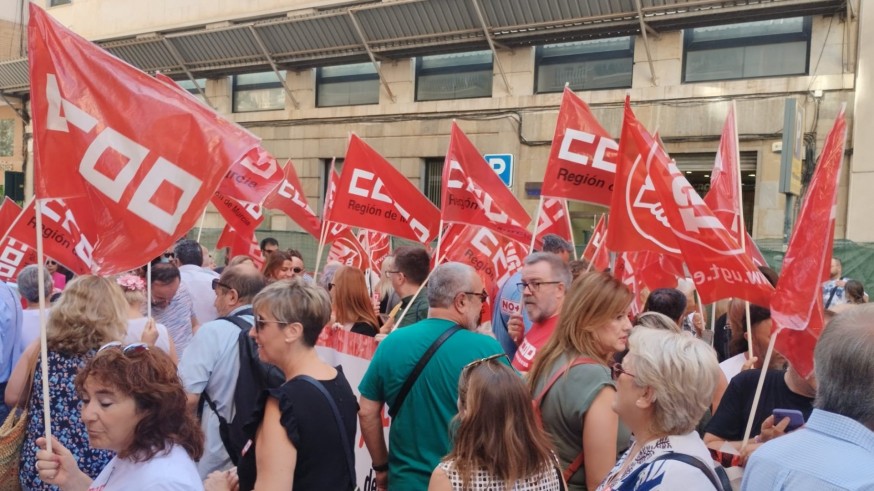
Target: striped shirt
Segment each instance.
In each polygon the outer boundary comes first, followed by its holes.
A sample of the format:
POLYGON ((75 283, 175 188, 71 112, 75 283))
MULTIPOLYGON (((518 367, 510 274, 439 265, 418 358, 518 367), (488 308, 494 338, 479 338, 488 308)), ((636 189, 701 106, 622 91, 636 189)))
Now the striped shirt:
POLYGON ((192 317, 195 317, 192 296, 183 283, 181 284, 176 294, 165 308, 152 307, 152 314, 157 323, 163 324, 166 328, 175 345, 178 358, 181 359, 185 349, 193 337, 192 317))

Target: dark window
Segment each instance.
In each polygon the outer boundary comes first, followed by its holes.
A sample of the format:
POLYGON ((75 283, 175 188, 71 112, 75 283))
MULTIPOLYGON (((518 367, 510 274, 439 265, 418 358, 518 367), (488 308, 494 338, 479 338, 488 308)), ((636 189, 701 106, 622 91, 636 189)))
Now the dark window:
POLYGON ((49 0, 49 7, 52 7, 62 5, 70 4, 72 0, 49 0))
MULTIPOLYGON (((285 94, 281 82, 273 71, 267 72, 237 75, 233 77, 233 112, 246 112, 268 110, 285 109, 285 94)), ((281 77, 285 78, 286 73, 284 70, 279 72, 281 77)))
POLYGON ((590 90, 632 87, 633 51, 633 37, 628 36, 567 43, 543 45, 536 48, 536 93, 561 92, 567 82, 572 90, 590 90))
POLYGON ((206 78, 198 78, 193 82, 189 79, 183 79, 176 82, 178 85, 193 95, 200 100, 205 102, 203 97, 198 89, 198 86, 205 93, 206 82, 206 78))
POLYGON ((12 156, 14 152, 14 143, 15 121, 14 119, 0 119, 0 156, 12 156))
POLYGON ((316 93, 317 107, 324 107, 354 105, 379 104, 379 78, 373 63, 364 63, 318 68, 316 72, 316 93))
POLYGON ((456 54, 425 56, 416 58, 416 101, 422 101, 490 97, 492 93, 493 63, 491 51, 476 51, 456 54))
POLYGON ((442 157, 437 157, 433 158, 424 158, 424 176, 422 180, 423 186, 423 194, 434 204, 438 207, 441 207, 442 189, 442 175, 445 159, 442 157))
POLYGON ((808 73, 811 30, 811 21, 809 17, 797 17, 763 21, 688 29, 684 31, 684 59, 683 82, 692 82, 740 79, 796 75, 804 75, 808 73))

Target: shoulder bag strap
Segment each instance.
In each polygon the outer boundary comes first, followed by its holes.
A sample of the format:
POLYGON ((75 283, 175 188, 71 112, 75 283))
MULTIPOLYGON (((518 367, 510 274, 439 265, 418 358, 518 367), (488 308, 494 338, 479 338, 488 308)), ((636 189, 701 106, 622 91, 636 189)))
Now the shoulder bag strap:
POLYGON ((334 399, 321 382, 307 375, 299 375, 295 378, 305 381, 309 383, 319 390, 328 402, 333 412, 337 424, 343 447, 346 459, 351 482, 353 489, 357 488, 356 476, 353 456, 352 451, 348 444, 348 435, 346 428, 339 410, 334 399))
POLYGON ((835 295, 838 288, 839 287, 835 284, 831 290, 830 294, 826 302, 825 301, 824 309, 828 309, 835 295))
MULTIPOLYGON (((235 325, 243 331, 247 331, 253 326, 240 316, 245 315, 253 315, 253 311, 250 306, 231 316, 225 316, 217 318, 216 320, 224 320, 235 325)), ((228 421, 218 412, 216 405, 204 388, 198 406, 198 416, 202 417, 203 405, 204 401, 216 415, 219 419, 220 427, 225 427, 228 425, 228 421)))
POLYGON ((445 341, 454 334, 463 328, 457 324, 448 329, 439 336, 422 356, 419 361, 405 381, 398 394, 393 405, 389 410, 390 417, 394 419, 412 387, 425 367, 436 352, 445 341))
MULTIPOLYGON (((534 401, 538 409, 541 405, 543 400, 548 392, 562 375, 567 373, 572 367, 585 364, 597 364, 597 361, 588 357, 577 357, 565 368, 560 368, 552 376, 544 387, 534 401)), ((569 481, 571 477, 581 468, 584 463, 584 451, 581 451, 562 473, 564 480, 569 481)))
POLYGON ((667 460, 676 460, 699 469, 706 476, 717 491, 726 491, 716 477, 714 471, 699 459, 686 454, 675 452, 669 452, 655 458, 647 464, 641 466, 626 478, 626 482, 634 482, 642 471, 658 461, 667 460))

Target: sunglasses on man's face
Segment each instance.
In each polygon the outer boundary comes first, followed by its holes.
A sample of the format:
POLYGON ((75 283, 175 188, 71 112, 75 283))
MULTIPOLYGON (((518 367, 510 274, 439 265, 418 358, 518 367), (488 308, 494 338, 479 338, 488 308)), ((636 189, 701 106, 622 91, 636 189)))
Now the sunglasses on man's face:
POLYGON ((302 271, 303 273, 303 268, 299 267, 295 267, 291 270, 296 274, 300 274, 302 271))
POLYGON ((175 253, 171 252, 165 252, 164 254, 163 252, 163 257, 170 259, 175 258, 175 253))

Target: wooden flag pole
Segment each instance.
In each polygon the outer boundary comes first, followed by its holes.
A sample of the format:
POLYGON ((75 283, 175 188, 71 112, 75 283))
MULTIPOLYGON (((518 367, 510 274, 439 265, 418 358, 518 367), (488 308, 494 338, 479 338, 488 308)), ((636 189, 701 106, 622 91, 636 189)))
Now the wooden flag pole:
POLYGON ((444 224, 442 216, 439 223, 438 232, 437 243, 434 256, 435 258, 435 268, 439 263, 439 257, 441 246, 443 232, 444 224))
MULTIPOLYGON (((606 228, 603 236, 602 236, 600 244, 597 247, 592 257, 592 261, 589 261, 585 272, 590 272, 593 266, 594 262, 598 256, 602 247, 606 245, 606 228)), ((597 222, 595 226, 597 229, 597 222)), ((604 215, 602 214, 602 220, 604 215)), ((600 218, 599 221, 600 223, 600 218)), ((594 239, 594 234, 593 237, 594 239)))
POLYGON ((744 436, 740 450, 742 455, 748 443, 751 432, 755 414, 757 409, 767 371, 774 348, 776 338, 779 331, 775 331, 771 335, 768 348, 765 355, 764 363, 762 367, 752 405, 752 407, 745 430, 744 436))
POLYGON ((47 318, 46 295, 41 294, 46 291, 45 278, 45 262, 43 241, 42 202, 39 198, 35 200, 35 222, 38 272, 39 304, 40 338, 43 408, 44 430, 46 441, 46 449, 50 454, 52 450, 52 440, 50 406, 50 398, 48 370, 47 328, 46 324, 47 318))
POLYGON ((146 277, 147 299, 146 305, 147 307, 147 318, 150 319, 152 318, 152 280, 151 282, 152 274, 152 265, 151 260, 146 266, 146 277))
MULTIPOLYGON (((573 259, 576 260, 578 259, 578 253, 576 247, 575 241, 575 237, 572 224, 570 217, 568 204, 566 198, 564 198, 564 209, 569 230, 570 234, 570 239, 573 251, 573 259)), ((536 223, 535 226, 536 229, 536 223)))
POLYGON ((536 241, 537 233, 537 229, 542 209, 543 203, 543 195, 541 194, 539 199, 537 211, 534 222, 534 230, 529 248, 528 254, 534 253, 534 246, 536 241))
POLYGON ((320 233, 319 244, 318 243, 316 263, 314 270, 313 278, 318 281, 318 276, 321 257, 322 256, 328 229, 329 229, 331 222, 323 221, 322 224, 322 229, 320 233))
POLYGON ((368 230, 364 230, 364 235, 365 243, 364 248, 366 252, 367 256, 367 283, 369 295, 373 298, 372 272, 372 252, 370 247, 369 232, 368 230))
POLYGON ((205 207, 200 220, 196 241, 198 242, 198 244, 201 242, 202 232, 204 224, 206 213, 206 209, 205 207))

